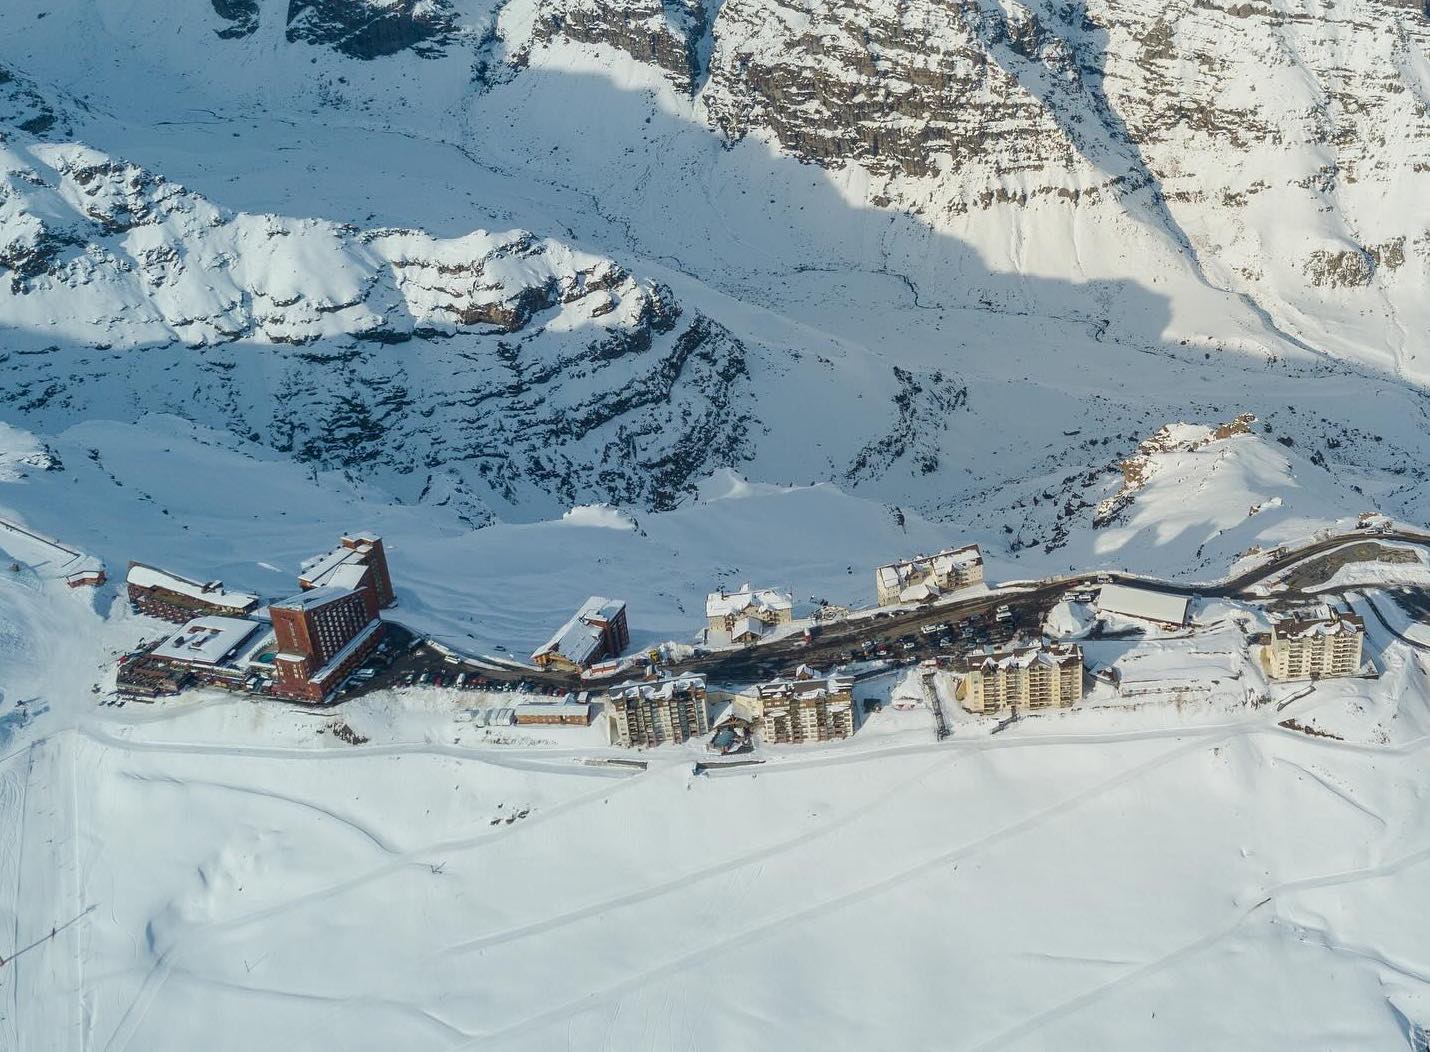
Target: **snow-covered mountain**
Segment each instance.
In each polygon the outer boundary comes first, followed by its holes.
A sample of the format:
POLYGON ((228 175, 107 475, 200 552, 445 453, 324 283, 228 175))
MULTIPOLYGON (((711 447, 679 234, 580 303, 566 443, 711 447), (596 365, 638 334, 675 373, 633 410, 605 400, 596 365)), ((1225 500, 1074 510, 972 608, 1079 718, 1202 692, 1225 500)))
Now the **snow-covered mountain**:
POLYGON ((12 334, 5 404, 45 431, 95 416, 176 411, 321 466, 364 471, 398 500, 456 501, 470 521, 541 516, 578 500, 669 507, 720 465, 780 484, 824 480, 1030 547, 1056 544, 1062 525, 1042 519, 1042 495, 1112 471, 1151 432, 1174 419, 1227 419, 1244 410, 1391 511, 1414 516, 1425 500, 1404 474, 1426 454, 1417 333, 1424 331, 1430 78, 1423 11, 1383 0, 1168 8, 1140 2, 915 4, 665 0, 365 0, 353 3, 61 4, 22 1, 0 12, 6 131, 1 320, 12 334))

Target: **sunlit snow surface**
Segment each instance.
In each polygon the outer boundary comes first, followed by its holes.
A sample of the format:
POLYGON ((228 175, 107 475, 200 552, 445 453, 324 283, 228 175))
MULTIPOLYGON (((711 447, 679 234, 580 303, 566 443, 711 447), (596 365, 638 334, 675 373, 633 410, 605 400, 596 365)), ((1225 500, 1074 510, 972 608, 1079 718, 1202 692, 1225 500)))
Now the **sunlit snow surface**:
MULTIPOLYGON (((97 707, 89 686, 113 676, 112 652, 160 626, 39 574, 0 574, 0 717, 24 697, 38 716, 0 731, 0 930, 30 950, 0 969, 0 1047, 23 1049, 355 1048, 1158 1048, 1213 1047, 1395 1047, 1424 1009, 1427 832, 1421 819, 1429 689, 1422 657, 1373 625, 1368 648, 1384 676, 1326 685, 1280 710, 1223 696, 1204 704, 1083 707, 993 734, 960 716, 950 741, 935 745, 927 710, 878 713, 848 744, 778 751, 756 772, 693 777, 699 746, 646 752, 651 769, 636 775, 580 763, 610 753, 597 729, 478 730, 456 716, 481 696, 412 691, 363 699, 338 714, 369 742, 345 746, 327 728, 333 718, 204 693, 152 706, 97 707), (1337 738, 1278 727, 1290 718, 1337 738)), ((793 491, 716 479, 701 504, 618 528, 614 511, 581 511, 572 520, 471 532, 374 501, 337 479, 319 480, 169 425, 128 428, 93 425, 49 440, 68 466, 5 486, 0 506, 118 564, 127 552, 272 593, 343 524, 362 522, 387 535, 404 619, 488 644, 530 642, 599 583, 621 582, 639 636, 694 632, 706 580, 786 576, 835 600, 866 599, 875 553, 940 543, 941 531, 915 520, 899 531, 881 509, 826 487, 793 491), (844 531, 792 537, 765 528, 788 515, 839 515, 844 531), (214 538, 215 524, 242 522, 239 504, 283 509, 214 538), (169 449, 176 477, 141 475, 160 449, 169 449), (104 521, 79 513, 84 493, 106 495, 104 521), (103 447, 103 466, 70 451, 103 447)), ((1135 648, 1162 675, 1243 669, 1235 632, 1218 628, 1197 644, 1148 641, 1135 648)))

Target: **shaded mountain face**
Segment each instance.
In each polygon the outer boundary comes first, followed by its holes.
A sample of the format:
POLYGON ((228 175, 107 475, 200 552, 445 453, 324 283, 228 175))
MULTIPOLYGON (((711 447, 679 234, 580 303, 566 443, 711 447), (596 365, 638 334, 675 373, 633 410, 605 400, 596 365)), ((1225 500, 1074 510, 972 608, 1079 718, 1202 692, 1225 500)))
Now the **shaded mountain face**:
MULTIPOLYGON (((287 41, 330 47, 347 57, 368 60, 408 51, 427 57, 440 57, 458 35, 452 6, 444 0, 288 0, 284 34, 287 41)), ((241 40, 258 32, 263 18, 259 0, 209 0, 214 14, 222 23, 213 30, 220 39, 241 40)))
POLYGON ((616 263, 519 230, 440 239, 412 230, 366 230, 308 219, 229 213, 157 175, 79 146, 30 143, 0 147, 0 319, 12 335, 0 386, 0 404, 59 422, 124 406, 223 420, 230 430, 320 466, 370 470, 407 497, 455 498, 477 520, 493 505, 604 499, 660 507, 677 502, 705 473, 741 460, 746 426, 737 403, 747 376, 744 345, 707 316, 684 312, 666 287, 636 278, 616 263))
POLYGON ((1399 421, 1416 420, 1430 363, 1422 357, 1430 166, 1426 15, 1417 5, 1366 0, 1307 10, 1279 1, 1169 9, 1143 0, 895 2, 879 0, 358 0, 219 0, 180 9, 142 0, 114 19, 86 0, 47 6, 20 0, 1 14, 0 83, 0 324, 7 326, 5 406, 48 427, 103 413, 184 412, 308 462, 371 475, 400 498, 456 502, 470 517, 538 515, 576 499, 669 506, 713 468, 734 464, 773 482, 833 480, 894 505, 1024 524, 1017 545, 1053 544, 1071 516, 1094 513, 1074 492, 1170 419, 1224 419, 1248 409, 1324 467, 1368 472, 1364 490, 1407 497, 1399 481, 1423 445, 1407 427, 1383 428, 1369 397, 1392 398, 1399 421), (202 196, 165 178, 167 164, 203 174, 202 196), (305 173, 266 183, 267 167, 305 173), (186 44, 160 48, 161 28, 186 44))

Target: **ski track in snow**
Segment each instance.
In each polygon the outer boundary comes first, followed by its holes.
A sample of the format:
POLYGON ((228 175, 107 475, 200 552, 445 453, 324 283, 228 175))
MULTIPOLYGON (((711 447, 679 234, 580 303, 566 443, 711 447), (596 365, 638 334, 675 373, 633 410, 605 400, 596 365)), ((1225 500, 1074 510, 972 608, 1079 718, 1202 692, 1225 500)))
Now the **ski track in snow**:
POLYGON ((1252 722, 1207 740, 1198 740, 1170 750, 1078 792, 1051 806, 969 842, 939 853, 918 863, 865 883, 849 891, 735 933, 682 956, 637 973, 613 985, 497 1029, 473 1037, 458 1048, 472 1048, 499 1042, 573 1017, 616 1000, 655 979, 668 977, 730 951, 749 947, 751 943, 852 904, 886 892, 944 866, 976 856, 991 847, 1029 831, 1085 803, 1198 752, 1224 744, 1258 726, 1252 722))
POLYGON ((518 835, 576 809, 600 802, 638 783, 639 778, 633 776, 605 784, 601 788, 537 811, 519 823, 475 836, 435 842, 408 851, 375 868, 335 884, 313 890, 249 913, 187 932, 173 945, 163 951, 148 972, 137 995, 123 1014, 104 1049, 120 1052, 127 1048, 179 958, 188 950, 208 939, 309 906, 328 906, 336 896, 385 878, 409 866, 428 865, 441 857, 483 846, 496 840, 518 835))

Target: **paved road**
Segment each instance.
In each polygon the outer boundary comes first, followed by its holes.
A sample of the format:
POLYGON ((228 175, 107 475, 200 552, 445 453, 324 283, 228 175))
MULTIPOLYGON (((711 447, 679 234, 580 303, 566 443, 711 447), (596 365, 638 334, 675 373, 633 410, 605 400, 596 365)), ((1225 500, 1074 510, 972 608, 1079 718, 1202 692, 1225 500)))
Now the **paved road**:
MULTIPOLYGON (((802 662, 821 667, 839 663, 865 644, 888 645, 894 659, 912 662, 937 654, 964 651, 970 642, 958 638, 960 626, 972 625, 978 644, 1004 642, 1020 629, 1036 631, 1052 606, 1067 592, 1093 588, 1103 583, 1119 583, 1169 595, 1227 598, 1246 597, 1248 590, 1304 560, 1349 544, 1380 541, 1430 545, 1430 534, 1411 531, 1356 531, 1322 539, 1290 550, 1246 572, 1219 582, 1182 584, 1116 571, 1097 571, 1044 579, 1024 587, 1000 589, 952 603, 910 609, 870 611, 822 625, 807 645, 799 635, 739 649, 700 655, 667 667, 669 673, 699 672, 716 682, 748 682, 777 675, 802 662), (1008 604, 1013 620, 999 623, 992 615, 996 608, 1008 604), (923 626, 946 623, 951 626, 949 632, 921 633, 923 626), (953 635, 953 648, 939 648, 938 638, 953 635)), ((601 688, 601 683, 584 682, 575 675, 518 666, 503 670, 484 663, 479 673, 489 685, 524 684, 535 690, 558 691, 601 688)), ((353 694, 396 685, 408 672, 446 675, 449 682, 459 671, 475 672, 471 665, 452 665, 440 651, 424 646, 400 658, 389 670, 353 694)))
MULTIPOLYGON (((1414 648, 1423 652, 1430 652, 1430 645, 1407 636, 1393 626, 1385 617, 1380 609, 1371 597, 1364 592, 1357 592, 1358 597, 1364 601, 1374 616, 1384 628, 1399 640, 1414 648)), ((1418 596, 1415 605, 1416 609, 1425 609, 1427 602, 1424 596, 1418 596)))

